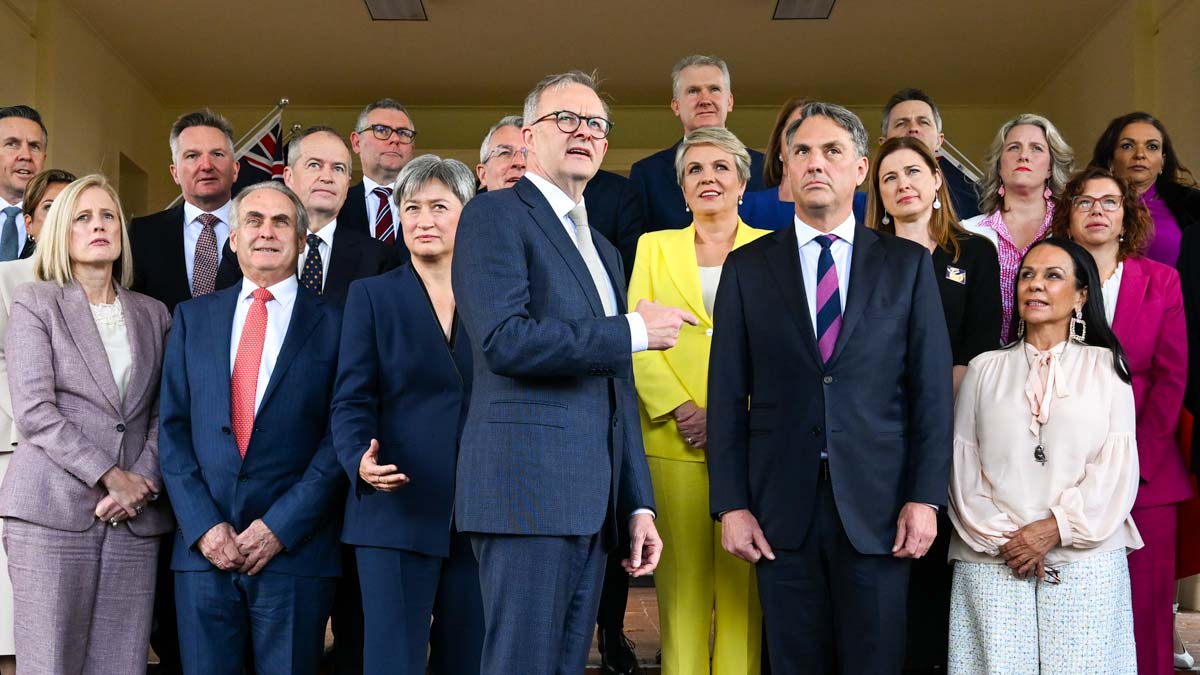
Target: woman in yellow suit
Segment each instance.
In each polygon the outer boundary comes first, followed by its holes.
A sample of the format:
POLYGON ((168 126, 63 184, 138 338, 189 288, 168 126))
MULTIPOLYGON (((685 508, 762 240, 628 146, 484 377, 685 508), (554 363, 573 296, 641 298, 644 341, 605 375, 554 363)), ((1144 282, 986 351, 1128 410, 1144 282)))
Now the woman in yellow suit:
POLYGON ((640 237, 628 296, 631 307, 643 298, 691 310, 700 320, 699 326, 684 325, 675 347, 667 351, 639 352, 633 358, 645 447, 654 486, 658 528, 666 546, 655 576, 662 638, 662 674, 667 675, 757 675, 760 670, 761 615, 753 567, 722 550, 720 524, 712 520, 708 507, 709 486, 705 460, 708 369, 713 324, 712 311, 722 265, 729 251, 768 233, 748 226, 738 217, 738 206, 750 174, 750 158, 743 143, 725 128, 709 127, 693 131, 677 147, 675 167, 688 209, 694 214, 693 223, 685 229, 652 232, 640 237), (709 643, 714 619, 715 637, 710 669, 709 643))

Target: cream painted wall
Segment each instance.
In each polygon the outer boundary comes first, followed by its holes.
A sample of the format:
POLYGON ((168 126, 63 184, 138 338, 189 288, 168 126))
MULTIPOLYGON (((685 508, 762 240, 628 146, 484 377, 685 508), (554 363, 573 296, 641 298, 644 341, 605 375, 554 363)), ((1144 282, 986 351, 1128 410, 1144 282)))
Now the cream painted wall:
POLYGON ((1200 0, 1173 0, 1169 2, 1162 2, 1153 23, 1153 63, 1157 100, 1150 111, 1160 117, 1169 130, 1181 161, 1200 176, 1200 39, 1200 0))
POLYGON ((160 138, 166 136, 161 124, 165 114, 161 103, 135 73, 116 57, 112 49, 69 7, 59 0, 15 3, 19 13, 6 4, 0 6, 0 29, 6 36, 15 35, 20 45, 19 68, 6 64, 6 73, 19 72, 13 84, 6 83, 0 101, 25 102, 39 109, 50 132, 48 165, 79 173, 102 172, 119 185, 121 156, 147 174, 150 198, 141 198, 142 203, 127 203, 124 208, 131 213, 147 213, 147 208, 158 203, 152 196, 168 192, 169 176, 163 176, 155 164, 165 170, 155 149, 160 138))

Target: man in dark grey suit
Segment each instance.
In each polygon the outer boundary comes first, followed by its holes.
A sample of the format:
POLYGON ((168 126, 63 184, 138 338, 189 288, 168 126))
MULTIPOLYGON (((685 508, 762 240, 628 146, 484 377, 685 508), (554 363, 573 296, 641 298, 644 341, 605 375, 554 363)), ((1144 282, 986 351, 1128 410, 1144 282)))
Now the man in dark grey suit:
POLYGON ((454 297, 474 347, 474 386, 459 455, 455 511, 459 530, 470 533, 479 562, 486 626, 481 673, 547 675, 583 672, 592 637, 606 550, 616 544, 618 527, 628 526, 631 543, 625 570, 638 577, 655 569, 663 546, 653 522, 653 496, 640 433, 631 363, 633 351, 671 348, 684 321, 695 323, 697 318, 681 310, 645 302, 624 316, 623 274, 618 252, 589 226, 582 192, 602 162, 611 125, 593 79, 579 71, 544 78, 526 97, 523 134, 528 151, 528 172, 513 188, 483 194, 466 205, 459 222, 453 271, 454 297))
POLYGON ((772 669, 774 674, 900 673, 904 659, 907 583, 911 559, 925 555, 936 533, 936 509, 945 505, 951 454, 953 404, 951 347, 929 251, 909 241, 865 228, 852 214, 853 191, 867 177, 867 135, 859 118, 841 106, 815 102, 804 105, 800 118, 786 129, 785 159, 796 210, 794 226, 763 237, 732 252, 724 265, 717 297, 709 378, 708 455, 711 512, 723 522, 722 547, 755 564, 772 669))

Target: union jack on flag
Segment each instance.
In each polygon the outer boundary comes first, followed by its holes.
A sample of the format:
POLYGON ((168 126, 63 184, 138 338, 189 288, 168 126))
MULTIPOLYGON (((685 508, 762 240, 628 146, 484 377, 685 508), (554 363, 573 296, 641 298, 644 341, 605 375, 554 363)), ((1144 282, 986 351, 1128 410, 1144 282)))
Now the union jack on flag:
POLYGON ((285 165, 283 153, 281 113, 277 113, 265 127, 262 133, 249 139, 235 151, 235 159, 240 162, 239 174, 231 192, 236 196, 244 187, 267 180, 282 180, 285 165))

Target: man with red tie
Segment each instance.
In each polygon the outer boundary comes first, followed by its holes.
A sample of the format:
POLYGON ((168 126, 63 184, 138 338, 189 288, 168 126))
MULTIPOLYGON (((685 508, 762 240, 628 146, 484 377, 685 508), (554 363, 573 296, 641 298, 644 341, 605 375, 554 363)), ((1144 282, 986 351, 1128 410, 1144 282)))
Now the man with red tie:
POLYGON ((160 463, 178 522, 172 562, 183 667, 187 674, 238 673, 250 652, 258 673, 315 675, 322 656, 325 627, 340 566, 338 533, 345 480, 337 464, 328 423, 340 331, 340 311, 297 282, 296 261, 308 227, 305 209, 295 193, 275 181, 248 186, 232 203, 230 242, 245 275, 241 284, 182 303, 176 309, 164 363, 159 436, 160 463))
POLYGON ((403 168, 413 157, 417 132, 405 107, 392 98, 382 98, 366 106, 356 120, 355 128, 350 136, 352 150, 359 156, 362 170, 362 181, 350 188, 345 204, 337 216, 342 226, 362 230, 385 244, 401 248, 400 262, 406 261, 408 256, 398 229, 399 221, 391 200, 392 185, 403 168))

